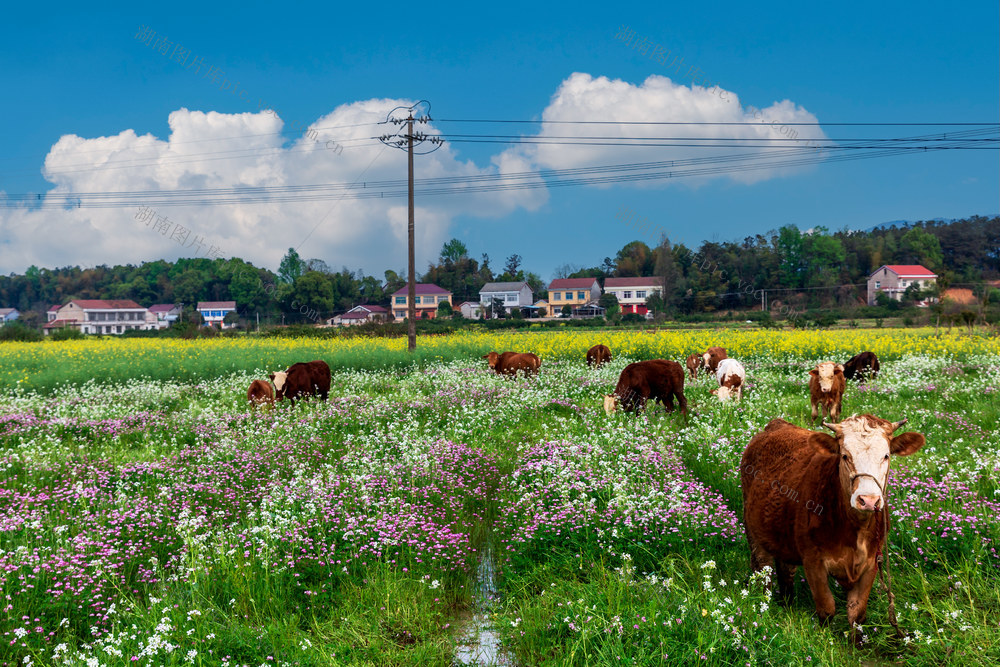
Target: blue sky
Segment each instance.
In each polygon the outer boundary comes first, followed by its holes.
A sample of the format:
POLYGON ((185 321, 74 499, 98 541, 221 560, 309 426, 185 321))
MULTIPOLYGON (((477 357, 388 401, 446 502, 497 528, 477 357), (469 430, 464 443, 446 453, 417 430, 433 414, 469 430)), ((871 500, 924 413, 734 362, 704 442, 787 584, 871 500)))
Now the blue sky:
MULTIPOLYGON (((367 140, 385 129, 371 123, 398 104, 430 100, 434 132, 535 135, 543 125, 506 126, 450 123, 445 119, 732 120, 752 105, 784 123, 818 121, 821 127, 794 126, 836 140, 928 134, 942 129, 910 127, 855 128, 830 125, 853 122, 998 122, 998 3, 977 1, 952 8, 924 2, 824 8, 804 5, 593 3, 553 6, 538 3, 335 6, 328 3, 286 7, 270 3, 158 3, 144 8, 119 2, 96 8, 57 2, 40 11, 22 4, 6 8, 0 28, 0 71, 6 103, 0 106, 0 194, 94 193, 265 185, 285 186, 405 178, 405 155, 367 140), (134 38, 143 25, 202 59, 198 74, 134 38), (616 38, 624 25, 651 45, 646 54, 616 38), (650 56, 657 45, 684 62, 670 69, 650 56), (320 142, 303 137, 304 127, 323 128, 320 142), (728 93, 727 103, 705 90, 716 86, 728 93), (215 84, 205 76, 211 66, 222 73, 215 84), (332 138, 344 151, 320 150, 332 138), (123 167, 139 156, 144 166, 123 167)), ((513 252, 546 280, 563 264, 594 266, 637 235, 615 218, 622 207, 637 212, 677 241, 737 240, 787 224, 862 229, 890 220, 964 217, 1000 213, 998 152, 953 150, 869 159, 739 175, 459 196, 418 197, 418 269, 437 256, 443 241, 458 236, 476 257, 487 252, 495 269, 513 252)), ((405 199, 155 207, 156 213, 227 256, 240 256, 275 270, 286 248, 373 275, 405 267, 405 199)), ((191 256, 195 251, 135 219, 136 205, 116 208, 0 208, 0 272, 22 272, 26 266, 94 265, 191 256)), ((705 154, 689 148, 535 149, 497 144, 454 143, 416 161, 417 176, 448 176, 678 159, 705 154)), ((608 127, 550 125, 545 133, 608 134, 608 127)), ((656 126, 634 132, 672 133, 675 127, 656 126)))

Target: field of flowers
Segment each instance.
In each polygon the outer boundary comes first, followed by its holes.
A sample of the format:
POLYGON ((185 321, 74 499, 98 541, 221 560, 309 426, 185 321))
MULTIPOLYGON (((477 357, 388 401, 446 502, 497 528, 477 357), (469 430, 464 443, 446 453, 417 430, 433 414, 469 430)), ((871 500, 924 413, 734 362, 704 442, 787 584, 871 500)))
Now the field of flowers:
POLYGON ((449 665, 466 662, 470 652, 459 650, 475 612, 503 647, 490 656, 495 664, 540 665, 671 664, 988 665, 1000 663, 1000 344, 985 336, 934 337, 932 331, 729 332, 561 332, 474 334, 422 339, 418 364, 409 365, 403 340, 101 340, 0 346, 0 665, 449 665), (766 573, 750 576, 737 467, 747 440, 775 416, 808 424, 807 369, 824 358, 842 361, 860 349, 873 349, 884 361, 879 381, 847 389, 844 413, 871 412, 926 434, 928 445, 916 455, 895 461, 890 483, 892 580, 904 640, 892 637, 885 594, 875 587, 860 647, 849 643, 841 595, 833 622, 819 625, 804 581, 790 607, 771 599, 766 573), (719 342, 747 364, 749 386, 740 405, 716 403, 705 378, 686 386, 691 418, 652 409, 644 415, 604 415, 600 403, 629 359, 678 358, 719 342), (330 400, 255 412, 244 404, 248 382, 292 361, 325 358, 335 369, 330 400), (535 350, 544 360, 539 378, 511 381, 488 373, 479 355, 490 349, 535 350), (615 362, 595 372, 582 363, 586 348, 600 341, 613 348, 615 362))

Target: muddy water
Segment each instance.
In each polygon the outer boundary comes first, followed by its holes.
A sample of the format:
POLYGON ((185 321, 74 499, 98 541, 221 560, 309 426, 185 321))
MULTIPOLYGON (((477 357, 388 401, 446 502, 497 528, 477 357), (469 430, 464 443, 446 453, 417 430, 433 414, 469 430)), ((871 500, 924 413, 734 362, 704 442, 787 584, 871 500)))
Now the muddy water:
POLYGON ((479 665, 497 667, 512 667, 516 664, 500 648, 500 642, 489 617, 498 599, 495 577, 495 569, 491 545, 487 545, 483 551, 479 566, 475 593, 474 612, 461 622, 455 656, 455 663, 459 665, 479 665))

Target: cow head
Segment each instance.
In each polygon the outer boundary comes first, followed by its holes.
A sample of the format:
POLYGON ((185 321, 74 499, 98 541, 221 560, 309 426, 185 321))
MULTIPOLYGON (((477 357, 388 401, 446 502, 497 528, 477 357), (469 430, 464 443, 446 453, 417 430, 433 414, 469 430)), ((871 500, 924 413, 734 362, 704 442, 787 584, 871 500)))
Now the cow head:
POLYGON ((728 386, 723 385, 718 388, 711 391, 711 393, 717 396, 721 402, 729 399, 733 397, 733 390, 728 386))
POLYGON ((611 395, 603 395, 603 407, 607 415, 610 415, 616 411, 618 406, 619 400, 617 396, 611 395))
POLYGON ((843 377, 844 365, 833 362, 824 362, 817 365, 817 367, 808 373, 815 378, 818 378, 821 391, 826 394, 831 391, 833 387, 835 378, 838 374, 843 377))
POLYGON ((881 510, 884 506, 884 494, 888 476, 890 454, 908 456, 923 447, 926 441, 923 433, 907 432, 894 437, 893 433, 906 423, 906 419, 893 423, 868 414, 852 416, 837 424, 829 424, 824 421, 824 426, 834 432, 835 438, 821 432, 814 432, 810 438, 810 443, 821 451, 835 455, 839 458, 838 464, 839 476, 844 499, 853 510, 865 514, 881 510))
POLYGON ((275 395, 277 400, 283 400, 284 391, 287 378, 287 372, 282 372, 271 373, 269 377, 275 388, 275 395))
POLYGON ((497 363, 499 358, 499 354, 494 351, 492 351, 487 354, 481 357, 488 360, 488 364, 491 369, 495 369, 497 363))

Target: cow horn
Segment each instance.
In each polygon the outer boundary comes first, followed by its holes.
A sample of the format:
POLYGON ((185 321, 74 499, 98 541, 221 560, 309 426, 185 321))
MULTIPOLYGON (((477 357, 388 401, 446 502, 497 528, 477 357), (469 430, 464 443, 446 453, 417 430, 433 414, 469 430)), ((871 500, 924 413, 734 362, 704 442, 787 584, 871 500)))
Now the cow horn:
POLYGON ((903 419, 897 422, 893 422, 892 424, 893 428, 892 427, 892 432, 894 432, 907 423, 908 419, 909 418, 903 418, 903 419))
POLYGON ((831 424, 824 421, 823 420, 822 425, 832 431, 836 434, 839 435, 841 431, 841 424, 831 424))

